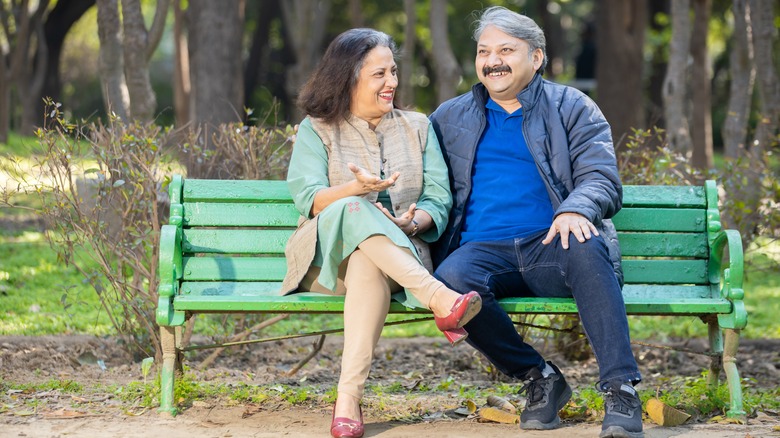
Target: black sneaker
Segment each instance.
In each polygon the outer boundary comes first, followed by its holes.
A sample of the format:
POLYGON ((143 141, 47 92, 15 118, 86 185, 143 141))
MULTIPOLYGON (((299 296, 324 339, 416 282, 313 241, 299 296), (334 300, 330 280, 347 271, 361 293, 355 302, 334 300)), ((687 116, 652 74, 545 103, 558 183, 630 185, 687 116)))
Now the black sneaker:
POLYGON ((634 388, 629 383, 614 382, 610 382, 603 388, 605 405, 605 415, 602 427, 602 431, 599 436, 601 438, 640 438, 644 437, 642 421, 642 404, 634 388))
POLYGON ((527 382, 521 389, 520 393, 526 392, 527 398, 526 405, 520 416, 520 428, 527 430, 546 430, 555 428, 561 423, 558 413, 568 402, 573 392, 558 368, 550 362, 546 362, 556 371, 545 378, 539 369, 534 368, 526 374, 527 382))

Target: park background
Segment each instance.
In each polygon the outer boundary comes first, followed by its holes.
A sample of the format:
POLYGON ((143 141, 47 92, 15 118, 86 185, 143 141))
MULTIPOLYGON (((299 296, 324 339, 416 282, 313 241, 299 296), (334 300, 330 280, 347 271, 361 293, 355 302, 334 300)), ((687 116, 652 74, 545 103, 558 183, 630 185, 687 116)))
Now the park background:
MULTIPOLYGON (((302 119, 294 98, 330 41, 345 29, 367 25, 391 34, 399 45, 399 103, 429 114, 443 100, 467 91, 475 81, 472 23, 479 9, 499 4, 530 16, 545 29, 549 62, 545 78, 580 88, 596 101, 611 123, 621 175, 625 184, 701 184, 706 179, 717 179, 721 189, 721 209, 725 226, 739 230, 746 250, 745 300, 750 320, 742 335, 748 339, 780 339, 780 246, 780 183, 777 157, 780 121, 780 39, 780 5, 771 0, 589 1, 469 1, 265 0, 261 1, 1 0, 0 7, 2 62, 0 66, 0 225, 0 336, 93 335, 119 339, 134 361, 160 356, 159 337, 155 321, 159 225, 167 220, 165 186, 174 172, 201 178, 251 179, 284 178, 294 125, 302 119)), ((706 338, 706 326, 696 319, 630 318, 633 338, 661 343, 706 338)), ((263 322, 264 316, 197 317, 188 330, 215 341, 258 335, 250 330, 263 322)), ((263 336, 334 324, 338 316, 308 316, 266 327, 263 336)), ((555 332, 532 330, 531 335, 587 357, 587 346, 579 333, 562 340, 555 332)), ((420 326, 385 329, 385 336, 428 336, 436 330, 420 326)), ((572 320, 540 317, 542 325, 569 326, 572 320)))

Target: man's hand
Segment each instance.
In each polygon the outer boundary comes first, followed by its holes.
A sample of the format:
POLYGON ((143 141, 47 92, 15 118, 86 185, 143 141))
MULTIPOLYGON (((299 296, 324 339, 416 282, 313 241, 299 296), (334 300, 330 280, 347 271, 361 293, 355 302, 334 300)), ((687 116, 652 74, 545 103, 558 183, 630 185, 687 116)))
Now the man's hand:
POLYGON ((348 163, 348 168, 354 175, 357 182, 359 183, 362 193, 376 192, 380 192, 385 190, 394 184, 401 173, 396 172, 388 178, 383 180, 377 176, 373 175, 366 170, 352 163, 348 163))
POLYGON ((565 250, 569 248, 569 234, 572 232, 579 242, 583 243, 594 235, 598 236, 599 234, 595 225, 582 215, 575 213, 562 213, 556 217, 550 229, 542 243, 546 245, 552 242, 556 234, 560 233, 562 246, 565 250))

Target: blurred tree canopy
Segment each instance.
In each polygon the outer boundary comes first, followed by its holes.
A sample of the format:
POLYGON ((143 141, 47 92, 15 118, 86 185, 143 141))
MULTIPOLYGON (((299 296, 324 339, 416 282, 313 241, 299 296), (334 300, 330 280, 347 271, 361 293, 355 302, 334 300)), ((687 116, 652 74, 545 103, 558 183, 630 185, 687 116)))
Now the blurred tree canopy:
POLYGON ((610 120, 618 147, 637 129, 669 126, 671 142, 703 169, 712 167, 712 149, 724 150, 736 158, 759 140, 761 151, 771 151, 776 141, 780 102, 777 77, 780 55, 777 28, 780 23, 780 4, 770 0, 633 0, 437 0, 432 2, 347 0, 235 0, 215 2, 200 0, 71 0, 0 0, 1 41, 3 61, 0 65, 0 141, 10 128, 26 134, 41 123, 43 97, 50 96, 75 118, 106 117, 109 87, 106 83, 104 54, 111 40, 124 46, 124 56, 115 57, 113 74, 123 74, 128 91, 136 83, 145 105, 154 105, 154 110, 136 110, 161 125, 242 121, 253 124, 257 115, 276 109, 279 122, 297 123, 302 117, 295 107, 296 93, 333 37, 351 27, 368 26, 390 33, 398 42, 403 104, 429 114, 443 99, 467 91, 475 81, 473 23, 478 12, 486 6, 502 5, 534 18, 546 32, 550 62, 544 77, 581 88, 593 97, 610 120), (101 44, 97 11, 111 11, 122 19, 114 25, 112 37, 101 44), (720 127, 729 124, 728 145, 720 127), (135 12, 140 3, 143 17, 135 12), (159 45, 155 40, 160 23, 159 45))

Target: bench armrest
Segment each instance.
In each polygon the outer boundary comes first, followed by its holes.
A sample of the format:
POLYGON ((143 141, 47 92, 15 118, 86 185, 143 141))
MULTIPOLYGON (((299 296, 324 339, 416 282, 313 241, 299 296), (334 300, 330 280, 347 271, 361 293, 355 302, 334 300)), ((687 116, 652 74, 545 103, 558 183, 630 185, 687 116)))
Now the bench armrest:
POLYGON ((720 326, 725 328, 742 329, 747 325, 747 314, 744 304, 743 276, 744 272, 744 255, 741 237, 736 230, 725 230, 717 233, 711 244, 709 275, 711 284, 720 284, 721 296, 732 302, 733 306, 731 314, 718 315, 720 326), (728 249, 728 259, 725 258, 725 249, 728 249))
POLYGON ((179 285, 182 275, 182 230, 180 225, 165 225, 161 228, 159 267, 160 282, 158 288, 158 305, 156 316, 157 323, 162 326, 174 326, 184 324, 184 312, 176 311, 173 306, 174 298, 178 293, 179 285))

